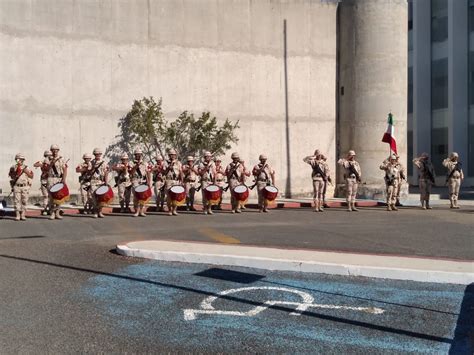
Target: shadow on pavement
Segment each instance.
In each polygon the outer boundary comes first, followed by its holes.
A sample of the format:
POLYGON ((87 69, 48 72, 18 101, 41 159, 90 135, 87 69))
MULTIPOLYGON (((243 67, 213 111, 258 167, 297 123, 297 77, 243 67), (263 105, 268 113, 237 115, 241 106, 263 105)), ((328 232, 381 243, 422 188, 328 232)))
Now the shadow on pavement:
MULTIPOLYGON (((161 287, 166 287, 208 296, 215 296, 227 300, 261 307, 262 303, 237 297, 230 295, 222 295, 212 292, 197 289, 190 287, 177 285, 124 275, 101 271, 85 268, 32 259, 14 256, 10 255, 0 254, 0 258, 20 261, 76 271, 98 275, 107 276, 120 279, 155 285, 161 287)), ((406 336, 448 344, 452 344, 454 342, 449 338, 426 334, 414 331, 395 328, 383 325, 376 324, 329 315, 312 311, 305 311, 301 313, 306 316, 359 327, 376 330, 382 332, 406 336)), ((279 305, 274 305, 269 308, 287 313, 293 313, 295 309, 279 305)))
POLYGON ((42 238, 46 238, 46 236, 42 236, 38 235, 39 236, 33 235, 31 236, 22 236, 12 237, 0 238, 0 240, 6 240, 23 239, 33 239, 42 238))
POLYGON ((454 337, 448 354, 474 354, 474 283, 472 283, 466 287, 463 300, 461 306, 460 312, 454 333, 454 337))

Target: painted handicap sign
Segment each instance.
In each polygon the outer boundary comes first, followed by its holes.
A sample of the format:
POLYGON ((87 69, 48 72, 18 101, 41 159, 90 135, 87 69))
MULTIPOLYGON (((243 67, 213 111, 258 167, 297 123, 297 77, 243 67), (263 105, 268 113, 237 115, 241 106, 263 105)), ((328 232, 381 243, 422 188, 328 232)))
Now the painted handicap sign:
POLYGON ((233 289, 229 289, 221 292, 216 296, 207 296, 201 303, 199 309, 183 309, 184 319, 187 321, 195 320, 199 315, 222 315, 244 317, 254 317, 267 309, 274 306, 283 306, 294 307, 294 311, 289 315, 298 316, 312 308, 329 309, 334 309, 363 312, 374 314, 380 314, 385 313, 383 309, 375 307, 358 307, 315 303, 314 297, 308 293, 299 290, 281 287, 270 287, 263 286, 259 287, 245 287, 233 289), (227 297, 245 291, 267 291, 265 290, 278 291, 294 295, 299 296, 300 302, 285 300, 268 300, 248 311, 224 310, 214 308, 213 303, 219 298, 227 297))

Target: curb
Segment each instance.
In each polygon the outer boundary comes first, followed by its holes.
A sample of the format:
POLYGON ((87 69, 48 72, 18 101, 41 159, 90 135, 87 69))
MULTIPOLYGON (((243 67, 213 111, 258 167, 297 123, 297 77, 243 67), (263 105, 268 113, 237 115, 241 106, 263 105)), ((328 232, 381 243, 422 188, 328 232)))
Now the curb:
POLYGON ((406 257, 380 256, 360 254, 341 253, 255 247, 236 246, 200 243, 186 243, 162 241, 149 241, 145 242, 134 242, 117 245, 116 250, 119 255, 165 261, 247 267, 268 270, 331 274, 332 275, 355 276, 424 282, 460 284, 466 285, 474 282, 474 262, 452 261, 406 257), (144 243, 144 247, 151 243, 156 243, 161 249, 144 249, 137 247, 140 243, 144 243), (203 246, 208 252, 195 252, 189 250, 203 246), (406 268, 411 264, 419 264, 419 268, 406 268), (300 258, 291 258, 291 254, 298 255, 299 252, 300 258), (260 251, 267 256, 255 256, 260 251), (249 253, 245 256, 245 249, 249 249, 249 253), (360 261, 366 261, 362 265, 360 261))

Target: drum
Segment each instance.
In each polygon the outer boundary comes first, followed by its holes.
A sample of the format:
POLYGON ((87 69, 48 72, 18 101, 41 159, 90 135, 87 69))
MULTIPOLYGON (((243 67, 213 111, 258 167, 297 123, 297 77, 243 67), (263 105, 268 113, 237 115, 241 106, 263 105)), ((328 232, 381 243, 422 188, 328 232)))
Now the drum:
POLYGON ((273 202, 277 197, 278 195, 278 189, 274 186, 265 186, 262 191, 262 194, 267 203, 273 202))
POLYGON ((173 205, 179 206, 184 204, 186 200, 186 194, 185 189, 183 186, 179 185, 173 185, 168 191, 168 198, 173 205))
POLYGON ((59 205, 63 204, 64 202, 69 200, 70 194, 69 195, 69 190, 66 184, 62 183, 57 183, 50 187, 49 192, 52 198, 54 204, 59 205))
POLYGON ((112 188, 108 185, 104 185, 97 188, 94 193, 97 202, 100 208, 101 207, 105 206, 113 199, 114 195, 112 188))
POLYGON ((234 196, 237 201, 245 203, 247 200, 249 196, 249 190, 247 186, 242 184, 243 185, 239 185, 234 188, 233 193, 234 196))
POLYGON ((210 205, 217 205, 219 202, 221 198, 222 194, 222 190, 219 186, 215 185, 211 184, 213 185, 208 185, 204 190, 204 195, 206 199, 210 205))
POLYGON ((138 185, 133 188, 134 194, 140 205, 144 205, 149 201, 152 196, 152 191, 150 187, 146 184, 140 184, 142 185, 138 185))

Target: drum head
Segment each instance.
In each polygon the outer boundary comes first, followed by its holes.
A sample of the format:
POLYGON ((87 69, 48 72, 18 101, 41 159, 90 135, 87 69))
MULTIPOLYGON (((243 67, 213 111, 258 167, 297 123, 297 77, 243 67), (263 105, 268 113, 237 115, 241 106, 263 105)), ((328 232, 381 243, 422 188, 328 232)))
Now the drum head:
POLYGON ((144 192, 148 190, 149 189, 148 185, 144 184, 140 185, 139 185, 134 188, 134 190, 138 193, 144 192))
POLYGON ((63 183, 57 183, 55 184, 51 187, 50 192, 55 193, 53 192, 57 192, 63 189, 64 185, 63 183))
POLYGON ((265 189, 270 192, 275 193, 279 192, 278 191, 278 189, 274 186, 266 186, 265 189))
POLYGON ((177 185, 175 185, 171 187, 170 190, 171 191, 174 193, 179 194, 185 192, 185 188, 183 186, 177 185))
POLYGON ((237 193, 243 193, 249 189, 244 185, 239 185, 235 187, 234 191, 237 193))
POLYGON ((215 192, 219 191, 220 188, 216 185, 210 185, 206 187, 205 190, 211 192, 215 192))
POLYGON ((107 193, 109 190, 109 186, 107 186, 103 185, 105 186, 100 186, 100 187, 96 189, 95 193, 98 195, 102 195, 107 193))

